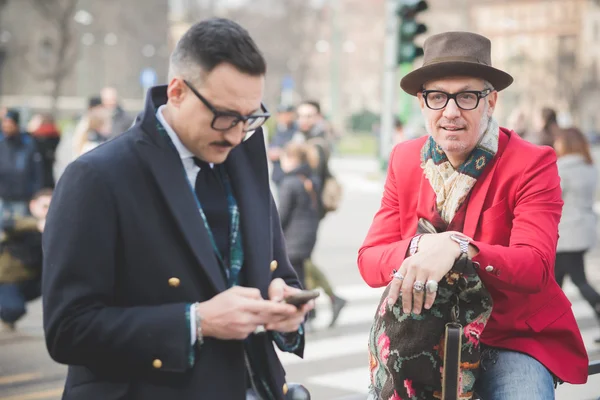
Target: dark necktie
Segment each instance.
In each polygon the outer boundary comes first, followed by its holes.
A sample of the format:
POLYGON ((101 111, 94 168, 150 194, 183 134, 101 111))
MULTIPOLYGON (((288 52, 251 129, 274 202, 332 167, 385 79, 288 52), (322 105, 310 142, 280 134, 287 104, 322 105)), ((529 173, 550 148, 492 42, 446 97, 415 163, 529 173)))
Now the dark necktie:
POLYGON ((194 162, 200 169, 197 176, 195 184, 195 191, 209 225, 217 247, 223 259, 228 263, 229 255, 229 249, 230 217, 228 209, 227 195, 222 181, 218 174, 217 168, 223 167, 215 165, 213 169, 209 164, 194 157, 194 162))

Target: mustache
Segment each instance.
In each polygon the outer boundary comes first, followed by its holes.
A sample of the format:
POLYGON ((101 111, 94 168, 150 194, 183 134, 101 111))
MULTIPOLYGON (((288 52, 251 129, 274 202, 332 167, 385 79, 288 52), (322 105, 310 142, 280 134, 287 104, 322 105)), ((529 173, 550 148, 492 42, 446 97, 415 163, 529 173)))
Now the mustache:
POLYGON ((439 122, 438 121, 437 127, 442 127, 447 125, 451 125, 455 126, 462 127, 466 126, 466 122, 461 119, 450 121, 452 120, 443 120, 439 122))
POLYGON ((224 141, 216 141, 211 143, 211 145, 222 147, 226 147, 231 148, 235 146, 227 140, 222 140, 224 141))

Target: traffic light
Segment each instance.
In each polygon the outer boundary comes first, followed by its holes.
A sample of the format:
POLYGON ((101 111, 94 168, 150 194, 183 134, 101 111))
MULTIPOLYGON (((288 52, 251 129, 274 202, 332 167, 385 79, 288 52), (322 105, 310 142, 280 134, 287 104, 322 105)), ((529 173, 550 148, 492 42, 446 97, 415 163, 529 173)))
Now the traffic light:
POLYGON ((418 23, 415 19, 417 14, 428 9, 428 5, 426 1, 422 0, 410 5, 406 4, 398 8, 397 14, 400 20, 399 30, 398 55, 398 64, 411 63, 417 58, 423 55, 423 49, 414 43, 415 36, 426 32, 427 28, 424 24, 418 23))

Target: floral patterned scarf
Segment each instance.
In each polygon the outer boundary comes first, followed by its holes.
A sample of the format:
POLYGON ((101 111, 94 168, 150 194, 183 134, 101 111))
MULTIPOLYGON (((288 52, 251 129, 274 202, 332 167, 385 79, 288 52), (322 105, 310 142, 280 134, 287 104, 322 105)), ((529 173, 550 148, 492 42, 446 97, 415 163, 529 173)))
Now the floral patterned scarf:
POLYGON ((499 133, 499 126, 495 119, 491 118, 485 131, 476 147, 466 161, 456 169, 452 166, 442 148, 430 136, 421 150, 421 165, 427 178, 435 192, 437 209, 445 222, 450 223, 457 211, 468 196, 483 171, 494 157, 498 149, 499 133))

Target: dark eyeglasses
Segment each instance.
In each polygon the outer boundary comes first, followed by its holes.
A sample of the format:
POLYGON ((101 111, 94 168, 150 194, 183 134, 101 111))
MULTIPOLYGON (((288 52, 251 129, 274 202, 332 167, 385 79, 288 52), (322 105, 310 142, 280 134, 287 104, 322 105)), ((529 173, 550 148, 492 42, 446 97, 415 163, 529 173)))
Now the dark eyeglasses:
POLYGON ((255 114, 244 116, 238 113, 229 111, 219 111, 186 80, 183 81, 195 95, 214 115, 211 125, 212 128, 218 131, 227 131, 231 129, 241 122, 243 122, 243 131, 246 132, 255 130, 262 126, 270 116, 270 114, 262 102, 261 105, 262 114, 255 114))
POLYGON ((446 92, 434 90, 423 90, 422 93, 427 107, 433 110, 440 110, 446 107, 450 99, 454 99, 457 106, 463 110, 472 110, 478 107, 478 105, 481 99, 489 95, 494 90, 490 89, 485 89, 482 91, 464 91, 452 94, 446 92))

